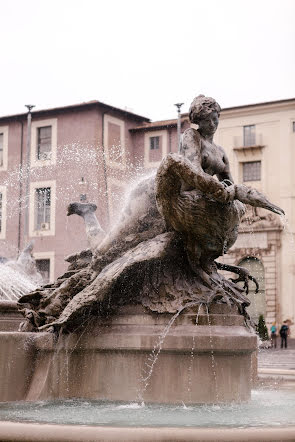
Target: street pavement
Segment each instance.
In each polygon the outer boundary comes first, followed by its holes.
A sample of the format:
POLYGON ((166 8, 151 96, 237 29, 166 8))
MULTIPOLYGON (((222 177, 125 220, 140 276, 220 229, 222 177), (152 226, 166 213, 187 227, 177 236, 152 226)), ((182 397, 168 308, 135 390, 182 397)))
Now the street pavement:
POLYGON ((294 370, 295 375, 295 349, 264 349, 259 351, 258 360, 258 369, 277 369, 290 370, 294 370))
POLYGON ((280 340, 276 343, 279 344, 277 348, 260 349, 258 355, 258 371, 272 371, 283 372, 286 370, 290 370, 290 374, 294 373, 295 377, 295 350, 294 339, 288 341, 288 349, 283 348, 282 350, 280 347, 280 340))

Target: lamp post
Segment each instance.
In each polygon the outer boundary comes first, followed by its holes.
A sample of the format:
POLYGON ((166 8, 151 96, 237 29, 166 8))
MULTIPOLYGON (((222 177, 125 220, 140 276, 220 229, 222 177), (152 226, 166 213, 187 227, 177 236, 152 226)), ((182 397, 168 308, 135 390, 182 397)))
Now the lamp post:
POLYGON ((25 210, 24 229, 24 233, 25 243, 27 242, 28 238, 29 228, 28 223, 29 225, 29 197, 30 175, 30 166, 31 144, 31 122, 32 118, 31 116, 31 112, 35 105, 31 105, 29 104, 24 106, 28 109, 27 118, 27 137, 26 150, 27 148, 26 155, 26 164, 25 171, 26 169, 25 177, 26 181, 25 192, 25 210))
POLYGON ((184 103, 175 103, 177 104, 173 104, 177 107, 178 116, 177 125, 177 131, 178 149, 178 153, 180 153, 180 146, 181 128, 181 108, 184 103))

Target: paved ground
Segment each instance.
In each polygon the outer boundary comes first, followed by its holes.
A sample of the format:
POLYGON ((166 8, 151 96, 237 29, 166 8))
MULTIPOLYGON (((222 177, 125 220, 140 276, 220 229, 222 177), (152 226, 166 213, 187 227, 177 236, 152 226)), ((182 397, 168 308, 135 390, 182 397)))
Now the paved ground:
MULTIPOLYGON (((286 349, 276 348, 278 349, 260 349, 258 357, 258 369, 294 370, 295 375, 295 349, 294 340, 290 341, 290 346, 286 349)), ((277 343, 280 344, 280 342, 277 343)))

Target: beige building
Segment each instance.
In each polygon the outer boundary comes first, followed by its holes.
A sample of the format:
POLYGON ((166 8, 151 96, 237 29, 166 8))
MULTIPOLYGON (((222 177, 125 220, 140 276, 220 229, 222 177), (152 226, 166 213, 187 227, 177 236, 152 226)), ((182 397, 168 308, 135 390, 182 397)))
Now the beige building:
POLYGON ((229 157, 232 172, 235 182, 252 186, 264 193, 270 201, 284 209, 287 218, 282 219, 278 216, 262 209, 252 209, 248 211, 241 225, 239 238, 224 260, 230 263, 241 264, 250 268, 260 281, 261 288, 259 294, 250 293, 252 300, 251 312, 254 317, 263 313, 269 326, 274 320, 280 324, 284 319, 294 323, 295 313, 295 244, 294 240, 295 224, 295 174, 293 169, 295 162, 295 99, 223 109, 219 127, 215 141, 224 147, 229 157))

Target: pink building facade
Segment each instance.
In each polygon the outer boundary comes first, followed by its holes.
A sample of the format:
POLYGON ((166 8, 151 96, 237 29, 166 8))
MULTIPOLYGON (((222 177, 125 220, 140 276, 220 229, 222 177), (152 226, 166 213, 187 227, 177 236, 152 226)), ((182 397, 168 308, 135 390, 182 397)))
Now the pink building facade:
POLYGON ((97 216, 103 228, 108 230, 115 207, 120 205, 120 201, 128 179, 127 167, 134 157, 134 142, 130 129, 149 121, 147 118, 97 102, 91 102, 74 106, 32 112, 30 153, 29 202, 26 196, 27 177, 25 173, 27 161, 27 115, 23 114, 0 118, 0 214, 1 218, 0 239, 0 257, 15 258, 29 241, 34 240, 34 255, 46 278, 51 281, 62 274, 67 267, 64 258, 68 255, 88 247, 83 220, 76 216, 66 217, 69 202, 80 201, 96 202, 97 206, 97 216))

